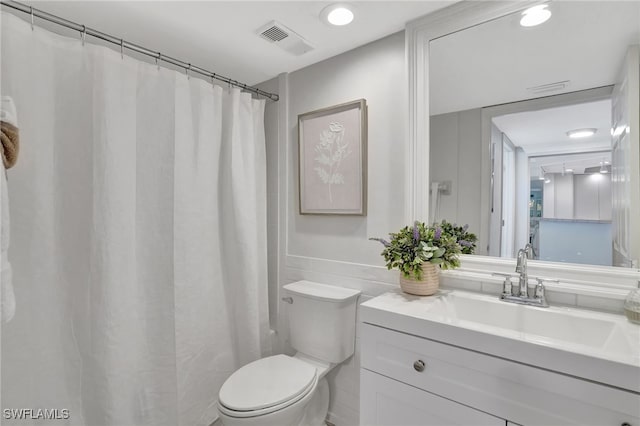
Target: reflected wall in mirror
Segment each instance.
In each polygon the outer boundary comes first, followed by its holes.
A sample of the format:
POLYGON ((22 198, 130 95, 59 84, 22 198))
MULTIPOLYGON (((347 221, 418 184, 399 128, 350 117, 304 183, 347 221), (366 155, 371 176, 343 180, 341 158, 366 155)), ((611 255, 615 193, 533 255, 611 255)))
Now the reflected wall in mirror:
POLYGON ((511 258, 527 243, 534 245, 535 259, 559 262, 636 267, 640 252, 640 223, 639 84, 640 2, 596 1, 550 2, 551 19, 536 27, 521 27, 519 12, 432 40, 429 45, 430 129, 430 221, 446 220, 468 225, 479 234, 478 253, 511 258))

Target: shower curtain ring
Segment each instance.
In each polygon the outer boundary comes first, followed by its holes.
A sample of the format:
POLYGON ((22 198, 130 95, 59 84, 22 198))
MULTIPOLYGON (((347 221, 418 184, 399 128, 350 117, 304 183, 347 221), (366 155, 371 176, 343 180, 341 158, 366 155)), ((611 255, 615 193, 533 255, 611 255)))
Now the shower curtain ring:
POLYGON ((34 29, 34 11, 32 6, 30 8, 31 28, 33 32, 34 29))
POLYGON ((190 75, 189 73, 192 67, 192 66, 189 62, 188 67, 189 68, 186 68, 185 72, 188 80, 189 78, 190 80, 190 75))
POLYGON ((84 25, 82 25, 83 29, 82 28, 81 34, 82 46, 86 45, 85 44, 86 32, 86 26, 84 25))
POLYGON ((125 40, 121 39, 120 43, 121 59, 124 59, 124 41, 125 40))
POLYGON ((158 52, 158 54, 156 58, 155 59, 156 65, 159 72, 160 70, 160 60, 162 60, 162 56, 160 52, 158 52))

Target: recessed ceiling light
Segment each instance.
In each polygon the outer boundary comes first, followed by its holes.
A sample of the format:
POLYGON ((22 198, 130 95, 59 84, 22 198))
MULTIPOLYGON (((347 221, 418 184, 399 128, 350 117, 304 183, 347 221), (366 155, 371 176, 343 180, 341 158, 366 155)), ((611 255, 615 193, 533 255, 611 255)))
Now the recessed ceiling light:
POLYGON ((539 25, 547 21, 551 16, 551 12, 547 9, 547 5, 538 5, 527 9, 522 13, 522 17, 520 21, 520 25, 526 27, 530 27, 539 25))
POLYGON ((585 128, 583 129, 577 129, 566 132, 567 136, 571 138, 581 138, 588 137, 594 135, 597 131, 597 129, 593 128, 585 128))
POLYGON ((354 18, 354 14, 352 6, 344 3, 337 3, 328 6, 324 8, 321 12, 320 16, 323 21, 336 26, 343 26, 348 24, 352 22, 354 18))

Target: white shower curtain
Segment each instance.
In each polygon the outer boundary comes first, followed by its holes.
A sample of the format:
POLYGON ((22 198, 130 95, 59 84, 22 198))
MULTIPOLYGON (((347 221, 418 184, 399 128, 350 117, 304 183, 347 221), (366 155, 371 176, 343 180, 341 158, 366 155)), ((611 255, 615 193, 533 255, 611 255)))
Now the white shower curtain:
MULTIPOLYGON (((269 352, 268 335, 266 252, 266 177, 264 127, 264 102, 180 73, 144 63, 110 49, 50 33, 7 13, 2 13, 1 92, 14 98, 20 118, 21 150, 17 165, 8 172, 12 238, 10 252, 17 305, 15 319, 2 327, 2 409, 69 409, 69 420, 41 421, 37 424, 104 425, 209 425, 214 418, 217 393, 223 382, 236 368, 269 352)), ((3 424, 24 424, 28 422, 3 419, 3 424)))

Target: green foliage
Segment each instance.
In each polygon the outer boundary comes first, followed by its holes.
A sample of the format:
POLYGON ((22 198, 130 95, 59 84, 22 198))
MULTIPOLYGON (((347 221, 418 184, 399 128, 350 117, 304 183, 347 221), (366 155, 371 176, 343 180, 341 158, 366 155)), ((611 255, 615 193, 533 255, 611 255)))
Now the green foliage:
POLYGON ((439 226, 444 230, 442 231, 449 235, 453 236, 461 247, 462 254, 474 254, 476 247, 477 237, 474 233, 468 232, 468 225, 460 226, 450 223, 445 220, 443 220, 439 226))
POLYGON ((439 225, 429 226, 416 221, 413 227, 406 226, 396 233, 390 233, 390 241, 378 238, 370 239, 381 242, 385 247, 381 254, 384 258, 388 269, 398 268, 407 279, 412 276, 419 280, 422 278, 422 264, 428 262, 438 265, 443 269, 452 269, 460 266, 458 256, 461 252, 461 248, 455 236, 448 233, 439 225))

